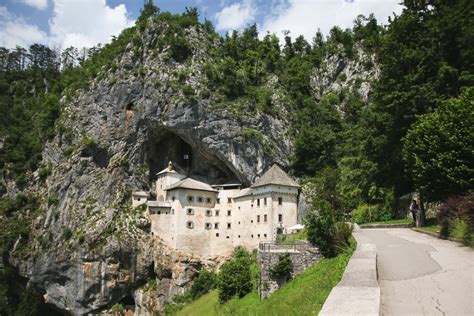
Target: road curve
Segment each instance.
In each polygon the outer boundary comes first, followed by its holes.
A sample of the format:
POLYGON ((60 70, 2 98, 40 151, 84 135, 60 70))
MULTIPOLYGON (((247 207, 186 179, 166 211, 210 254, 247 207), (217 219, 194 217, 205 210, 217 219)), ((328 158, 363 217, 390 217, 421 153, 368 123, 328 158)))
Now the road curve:
POLYGON ((436 238, 407 229, 394 228, 392 229, 364 229, 363 234, 370 239, 377 246, 377 261, 378 277, 381 290, 381 309, 382 315, 474 315, 474 251, 457 243, 436 238))

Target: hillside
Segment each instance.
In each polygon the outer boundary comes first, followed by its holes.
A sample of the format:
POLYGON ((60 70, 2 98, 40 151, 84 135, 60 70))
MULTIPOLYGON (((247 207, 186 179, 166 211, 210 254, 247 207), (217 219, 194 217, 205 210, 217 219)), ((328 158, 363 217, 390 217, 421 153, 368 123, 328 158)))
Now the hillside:
MULTIPOLYGON (((472 3, 458 0, 453 6, 441 2, 432 8, 415 1, 384 28, 372 17, 358 17, 352 29, 334 28, 327 38, 318 32, 311 44, 302 37, 292 38, 289 33, 280 47, 276 35, 259 36, 255 24, 242 31, 220 37, 208 21, 201 23, 195 8, 174 16, 148 3, 134 27, 125 30, 108 45, 91 50, 89 58, 61 65, 48 56, 55 52, 45 47, 30 47, 27 54, 2 49, 0 87, 0 168, 0 214, 6 228, 1 232, 2 263, 7 267, 2 272, 3 293, 0 306, 9 314, 24 302, 32 301, 31 308, 42 307, 41 295, 47 293, 48 304, 59 311, 80 314, 98 312, 118 302, 133 302, 152 305, 155 311, 162 311, 166 302, 190 287, 193 276, 203 266, 214 268, 223 258, 206 261, 172 250, 148 233, 150 222, 141 209, 131 210, 130 196, 131 190, 149 190, 156 173, 170 160, 183 169, 187 166, 184 155, 191 155, 190 173, 193 177, 213 183, 237 180, 248 186, 272 164, 277 163, 301 179, 307 204, 327 203, 339 219, 360 206, 374 205, 379 219, 386 214, 400 216, 399 197, 416 190, 431 193, 429 201, 439 201, 451 195, 472 191, 472 143, 468 136, 457 138, 452 158, 436 163, 437 172, 430 174, 435 187, 424 187, 416 176, 426 166, 410 165, 412 150, 403 147, 407 134, 423 115, 454 104, 464 104, 468 114, 456 116, 457 120, 469 120, 472 113, 472 53, 469 14, 472 3), (156 291, 147 291, 142 287, 151 279, 159 280, 156 291), (34 52, 41 52, 45 63, 33 62, 34 52), (21 57, 30 56, 29 66, 21 66, 21 57), (27 280, 33 286, 24 292, 27 280)), ((412 161, 434 161, 429 158, 415 156, 412 161)), ((466 126, 449 122, 446 126, 466 126)))

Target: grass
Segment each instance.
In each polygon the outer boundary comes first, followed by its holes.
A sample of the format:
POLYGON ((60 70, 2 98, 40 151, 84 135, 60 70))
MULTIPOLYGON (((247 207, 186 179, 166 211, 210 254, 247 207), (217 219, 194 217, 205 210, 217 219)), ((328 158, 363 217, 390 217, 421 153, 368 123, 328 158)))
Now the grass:
MULTIPOLYGON (((467 228, 467 224, 463 221, 459 220, 453 220, 453 221, 449 230, 449 237, 461 240, 464 238, 464 235, 467 228)), ((426 225, 422 227, 421 227, 416 228, 418 229, 431 232, 440 234, 441 230, 441 226, 438 223, 438 222, 436 218, 426 219, 426 225)))
POLYGON ((413 223, 413 220, 410 218, 406 218, 404 219, 394 219, 385 221, 381 221, 369 222, 361 224, 360 226, 363 226, 377 224, 409 224, 413 223))
POLYGON ((191 315, 195 316, 204 315, 208 316, 211 315, 317 315, 321 309, 331 290, 340 280, 344 272, 346 266, 355 248, 355 241, 351 248, 334 258, 325 258, 311 267, 291 281, 286 284, 267 299, 260 301, 258 294, 255 290, 240 299, 235 298, 221 305, 218 302, 218 292, 215 290, 203 296, 197 300, 185 306, 176 313, 176 315, 191 315))

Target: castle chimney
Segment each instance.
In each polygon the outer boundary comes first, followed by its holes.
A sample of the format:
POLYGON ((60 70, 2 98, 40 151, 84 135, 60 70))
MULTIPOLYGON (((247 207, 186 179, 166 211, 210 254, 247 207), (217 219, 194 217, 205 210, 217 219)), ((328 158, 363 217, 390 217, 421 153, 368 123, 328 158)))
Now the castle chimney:
POLYGON ((170 161, 169 160, 168 167, 168 171, 172 171, 173 169, 173 163, 170 161))

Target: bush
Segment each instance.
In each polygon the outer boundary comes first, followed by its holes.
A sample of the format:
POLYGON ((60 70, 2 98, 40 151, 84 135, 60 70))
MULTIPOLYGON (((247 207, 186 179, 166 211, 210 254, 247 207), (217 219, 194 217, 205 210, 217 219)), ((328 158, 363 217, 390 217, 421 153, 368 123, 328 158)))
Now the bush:
POLYGON ((441 236, 446 237, 451 236, 453 232, 464 240, 465 245, 474 245, 474 191, 467 194, 449 197, 440 205, 438 214, 437 214, 439 225, 440 223, 441 228, 440 232, 441 236))
POLYGON ((356 223, 359 224, 361 224, 369 221, 368 209, 368 205, 366 204, 360 204, 357 209, 353 210, 351 213, 351 220, 356 223))
POLYGON ((278 281, 283 280, 281 281, 285 282, 290 279, 291 279, 291 274, 293 271, 293 264, 291 260, 290 256, 287 252, 286 254, 279 255, 279 257, 278 261, 275 265, 270 268, 270 276, 274 281, 278 281))
POLYGON ((306 224, 308 236, 308 240, 313 244, 319 247, 320 250, 325 257, 333 257, 337 255, 334 241, 335 221, 330 204, 326 201, 321 201, 317 203, 316 209, 309 212, 306 220, 306 224))
POLYGON ((122 304, 118 303, 117 303, 113 305, 110 310, 111 311, 113 315, 122 315, 125 309, 124 308, 122 304))
POLYGON ((318 201, 316 208, 309 212, 306 218, 306 223, 308 239, 312 244, 316 245, 325 257, 334 257, 350 245, 349 239, 350 239, 352 231, 352 225, 348 223, 338 222, 335 221, 334 215, 330 205, 327 201, 318 201))
POLYGON ((38 173, 39 178, 42 180, 46 179, 51 173, 52 172, 52 168, 50 164, 49 164, 45 166, 41 166, 43 167, 39 168, 38 173))
POLYGON ((235 296, 241 298, 251 291, 253 286, 252 284, 251 261, 252 260, 250 254, 243 248, 237 247, 231 260, 223 264, 221 271, 219 274, 218 279, 219 299, 221 303, 225 302, 235 296))
POLYGON ((216 283, 216 274, 212 272, 205 269, 201 269, 198 274, 198 275, 194 280, 190 291, 193 299, 196 299, 207 293, 215 287, 216 283))
POLYGON ((339 254, 341 252, 348 247, 350 247, 350 239, 352 235, 353 227, 352 223, 339 222, 335 224, 335 240, 336 248, 339 254))
POLYGON ((72 233, 71 229, 70 229, 66 227, 66 228, 63 229, 63 237, 65 240, 69 240, 72 236, 72 233))

